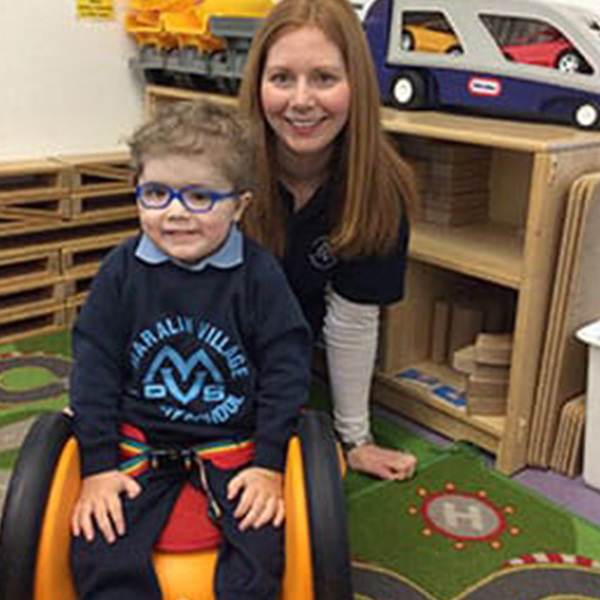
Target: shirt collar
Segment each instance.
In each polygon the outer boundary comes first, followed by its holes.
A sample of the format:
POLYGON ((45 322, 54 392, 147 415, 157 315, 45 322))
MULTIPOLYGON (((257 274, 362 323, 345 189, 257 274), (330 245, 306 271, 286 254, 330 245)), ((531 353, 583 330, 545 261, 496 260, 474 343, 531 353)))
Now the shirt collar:
POLYGON ((177 261, 157 247, 151 239, 144 233, 140 239, 136 248, 135 256, 144 262, 155 265, 170 261, 182 268, 192 271, 200 271, 209 265, 216 268, 225 269, 232 268, 243 263, 243 237, 237 226, 233 225, 224 243, 212 254, 199 260, 197 263, 191 264, 184 263, 177 261))

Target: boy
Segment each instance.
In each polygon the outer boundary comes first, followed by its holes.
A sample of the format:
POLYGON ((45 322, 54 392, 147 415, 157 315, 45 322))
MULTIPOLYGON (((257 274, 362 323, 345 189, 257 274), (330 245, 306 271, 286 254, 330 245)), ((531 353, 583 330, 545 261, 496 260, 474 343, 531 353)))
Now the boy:
POLYGON ((282 523, 284 519, 282 488, 286 444, 308 392, 311 339, 308 326, 275 258, 242 236, 236 225, 251 197, 253 148, 247 130, 233 109, 206 102, 176 104, 139 129, 130 143, 138 182, 137 195, 142 235, 123 243, 105 259, 73 331, 74 368, 70 390, 75 432, 82 453, 82 489, 72 517, 72 565, 79 600, 157 600, 162 597, 149 557, 187 481, 204 490, 223 537, 214 581, 217 600, 276 600, 283 567, 282 523), (137 450, 132 459, 123 463, 127 448, 137 450))

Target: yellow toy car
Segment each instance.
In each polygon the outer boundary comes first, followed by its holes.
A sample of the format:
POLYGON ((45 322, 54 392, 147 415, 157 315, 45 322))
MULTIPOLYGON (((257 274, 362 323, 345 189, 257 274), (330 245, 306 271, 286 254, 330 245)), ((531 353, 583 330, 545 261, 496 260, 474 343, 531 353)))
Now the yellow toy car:
POLYGON ((446 23, 442 21, 429 21, 419 24, 405 24, 402 32, 401 41, 402 50, 409 51, 414 51, 443 54, 462 54, 462 49, 458 39, 453 33, 449 31, 446 23))

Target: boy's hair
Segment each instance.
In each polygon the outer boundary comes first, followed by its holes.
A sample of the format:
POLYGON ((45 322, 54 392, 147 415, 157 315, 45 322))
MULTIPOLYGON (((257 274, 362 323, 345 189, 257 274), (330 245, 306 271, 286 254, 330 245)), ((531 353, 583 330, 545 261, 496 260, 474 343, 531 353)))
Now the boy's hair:
POLYGON ((150 120, 135 131, 129 141, 132 163, 136 179, 140 176, 147 158, 158 158, 173 154, 187 156, 206 155, 231 183, 236 191, 248 191, 254 189, 254 151, 249 128, 246 121, 235 108, 207 100, 198 100, 172 103, 159 107, 155 115, 150 120))

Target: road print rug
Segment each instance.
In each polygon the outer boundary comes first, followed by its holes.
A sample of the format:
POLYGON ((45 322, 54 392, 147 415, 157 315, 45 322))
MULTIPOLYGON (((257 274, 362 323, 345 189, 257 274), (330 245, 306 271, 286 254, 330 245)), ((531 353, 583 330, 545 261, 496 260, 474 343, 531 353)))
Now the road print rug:
POLYGON ((23 430, 22 423, 43 412, 58 410, 67 404, 68 378, 71 363, 70 354, 70 332, 65 330, 56 333, 30 337, 13 343, 0 345, 0 469, 9 469, 14 460, 22 435, 16 435, 14 432, 23 430))
POLYGON ((600 597, 600 529, 495 471, 486 462, 478 451, 467 445, 458 444, 450 449, 428 452, 415 479, 407 483, 375 481, 367 477, 350 474, 346 482, 355 600, 581 600, 600 597))

